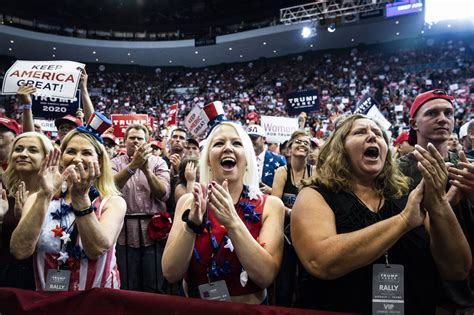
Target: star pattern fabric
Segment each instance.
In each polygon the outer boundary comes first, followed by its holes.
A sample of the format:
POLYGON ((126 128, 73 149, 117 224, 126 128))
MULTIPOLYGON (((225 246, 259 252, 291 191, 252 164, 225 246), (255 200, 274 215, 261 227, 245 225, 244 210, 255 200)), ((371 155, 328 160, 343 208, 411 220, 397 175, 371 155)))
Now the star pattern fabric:
POLYGON ((61 237, 63 232, 63 229, 58 225, 57 224, 55 228, 51 230, 54 234, 55 237, 61 237))
POLYGON ((59 257, 57 259, 58 261, 62 261, 63 265, 68 260, 69 256, 67 252, 60 251, 59 253, 59 257))

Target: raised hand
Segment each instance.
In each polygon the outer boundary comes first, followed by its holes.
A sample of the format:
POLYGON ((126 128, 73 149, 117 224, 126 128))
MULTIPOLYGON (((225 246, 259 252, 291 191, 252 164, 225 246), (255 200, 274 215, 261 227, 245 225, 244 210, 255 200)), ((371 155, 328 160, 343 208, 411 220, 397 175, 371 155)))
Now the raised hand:
POLYGON ((24 182, 22 181, 21 181, 15 193, 15 198, 14 213, 16 218, 20 218, 21 216, 22 210, 25 203, 29 195, 29 191, 26 190, 26 186, 24 182))
POLYGON ((203 221, 204 214, 206 211, 206 200, 201 186, 198 182, 194 184, 193 196, 194 198, 193 203, 191 207, 189 216, 189 220, 197 225, 200 225, 203 221))
POLYGON ((174 154, 170 156, 170 161, 172 165, 172 174, 174 175, 178 174, 179 170, 178 172, 179 165, 181 162, 181 156, 178 154, 174 154))
POLYGON ((79 197, 83 197, 87 195, 96 178, 101 176, 99 164, 97 161, 88 161, 86 169, 81 161, 78 165, 73 168, 68 167, 69 173, 69 177, 72 183, 70 190, 72 198, 79 197))
POLYGON ((79 85, 81 90, 83 90, 87 89, 88 74, 87 73, 85 69, 86 68, 78 68, 80 71, 81 72, 79 85))
MULTIPOLYGON (((39 188, 39 192, 42 192, 46 194, 51 195, 59 188, 63 180, 63 176, 58 172, 59 166, 59 160, 61 152, 58 148, 54 148, 53 151, 49 152, 43 161, 40 168, 38 172, 39 181, 38 184, 39 188)), ((66 172, 62 174, 67 174, 67 169, 66 172)))
POLYGON ((468 197, 471 202, 474 202, 474 165, 468 161, 463 151, 460 151, 459 154, 460 160, 459 165, 463 169, 458 169, 454 167, 449 167, 448 170, 449 174, 450 184, 456 187, 462 191, 468 197))
POLYGON ((209 205, 219 223, 227 228, 231 227, 236 221, 240 219, 234 207, 232 198, 229 192, 228 187, 228 183, 225 179, 222 186, 215 182, 212 182, 209 187, 209 191, 208 195, 209 205))
POLYGON ((31 94, 35 93, 37 90, 36 88, 31 85, 21 85, 17 91, 17 96, 19 100, 19 103, 24 105, 25 104, 32 104, 32 101, 31 94))
POLYGON ((152 151, 151 144, 146 143, 136 148, 134 154, 132 158, 132 161, 130 165, 130 168, 135 169, 139 169, 137 168, 143 169, 146 167, 146 163, 148 159, 152 154, 152 151))
POLYGON ((3 187, 3 185, 0 180, 0 198, 1 196, 0 203, 0 223, 3 222, 3 219, 5 215, 8 211, 9 210, 9 206, 7 196, 6 190, 3 187))
POLYGON ((196 177, 197 167, 195 163, 196 162, 189 161, 186 165, 184 174, 187 182, 194 182, 196 181, 196 177))
POLYGON ((424 195, 424 178, 418 185, 409 195, 408 200, 404 209, 400 214, 405 221, 407 225, 410 230, 423 224, 426 216, 426 211, 421 207, 421 203, 423 199, 424 195))
POLYGON ((426 150, 416 144, 414 154, 418 161, 418 168, 423 176, 425 197, 423 201, 423 205, 426 210, 430 211, 437 208, 443 201, 447 200, 446 193, 446 189, 448 178, 448 172, 444 160, 434 146, 430 143, 429 143, 426 150))

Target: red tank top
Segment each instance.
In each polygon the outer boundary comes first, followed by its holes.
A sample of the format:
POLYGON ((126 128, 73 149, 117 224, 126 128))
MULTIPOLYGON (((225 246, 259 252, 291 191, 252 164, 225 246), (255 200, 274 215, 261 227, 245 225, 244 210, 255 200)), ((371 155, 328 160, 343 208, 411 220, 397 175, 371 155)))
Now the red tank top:
MULTIPOLYGON (((212 235, 214 235, 219 247, 213 251, 208 230, 207 228, 200 234, 196 236, 194 251, 185 279, 188 285, 189 296, 199 297, 198 286, 208 282, 208 268, 211 261, 212 254, 214 251, 214 258, 217 268, 225 268, 229 273, 211 279, 211 281, 225 280, 230 296, 236 296, 245 295, 257 292, 263 290, 249 278, 247 283, 244 288, 240 282, 240 275, 243 270, 235 251, 231 252, 229 248, 224 248, 227 232, 224 226, 220 225, 216 219, 212 211, 208 208, 208 219, 211 225, 212 235)), ((264 206, 267 195, 258 195, 252 200, 243 194, 235 208, 240 218, 244 223, 254 239, 258 238, 262 226, 261 219, 257 221, 245 219, 244 210, 241 204, 249 204, 253 206, 253 212, 261 218, 263 213, 264 206)))

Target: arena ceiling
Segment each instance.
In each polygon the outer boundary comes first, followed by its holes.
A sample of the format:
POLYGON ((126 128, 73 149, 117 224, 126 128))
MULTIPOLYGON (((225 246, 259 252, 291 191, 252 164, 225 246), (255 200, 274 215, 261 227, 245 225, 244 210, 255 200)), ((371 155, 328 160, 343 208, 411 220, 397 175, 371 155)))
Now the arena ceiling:
POLYGON ((2 2, 0 13, 10 14, 29 19, 36 19, 48 23, 86 28, 113 29, 123 31, 175 31, 179 29, 184 32, 202 30, 206 31, 210 27, 237 24, 243 22, 247 23, 260 21, 270 18, 279 17, 279 8, 305 3, 309 0, 60 0, 25 0, 19 1, 7 0, 2 2))

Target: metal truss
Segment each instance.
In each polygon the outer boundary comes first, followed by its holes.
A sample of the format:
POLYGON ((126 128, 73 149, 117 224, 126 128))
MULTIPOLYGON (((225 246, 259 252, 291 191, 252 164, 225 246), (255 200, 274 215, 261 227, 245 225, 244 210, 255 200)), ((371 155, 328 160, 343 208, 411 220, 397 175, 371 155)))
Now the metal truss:
POLYGON ((384 9, 386 3, 393 2, 393 0, 317 0, 310 3, 280 9, 280 21, 286 25, 311 21, 325 19, 333 19, 338 17, 376 10, 384 9))

